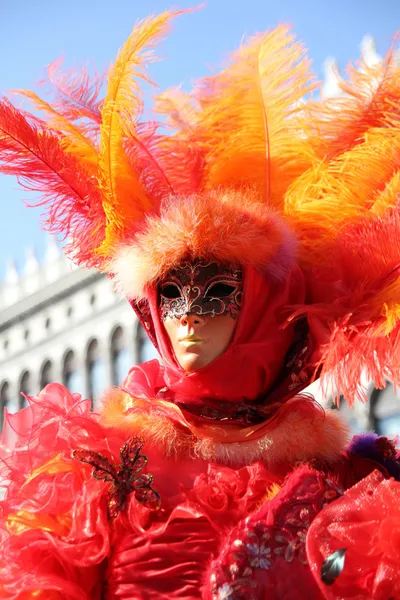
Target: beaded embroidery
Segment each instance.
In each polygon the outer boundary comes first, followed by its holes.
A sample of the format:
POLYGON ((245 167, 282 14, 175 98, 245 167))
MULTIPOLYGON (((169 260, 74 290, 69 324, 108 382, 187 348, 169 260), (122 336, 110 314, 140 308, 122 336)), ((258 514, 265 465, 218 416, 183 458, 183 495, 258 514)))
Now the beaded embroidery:
POLYGON ((152 487, 154 476, 150 474, 140 474, 148 460, 146 456, 140 453, 144 443, 139 437, 132 437, 122 447, 120 451, 121 462, 117 467, 106 457, 99 453, 87 450, 77 450, 73 451, 73 457, 82 462, 92 465, 94 469, 92 473, 95 478, 102 481, 112 483, 108 492, 108 513, 111 521, 115 520, 120 511, 124 509, 128 496, 133 492, 137 501, 152 510, 156 510, 160 507, 161 499, 159 494, 152 487))

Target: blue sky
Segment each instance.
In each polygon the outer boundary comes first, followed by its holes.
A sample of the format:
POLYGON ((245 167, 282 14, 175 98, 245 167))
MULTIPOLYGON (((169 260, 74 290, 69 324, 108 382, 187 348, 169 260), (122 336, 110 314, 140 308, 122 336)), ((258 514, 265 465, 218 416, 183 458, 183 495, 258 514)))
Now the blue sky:
MULTIPOLYGON (((175 21, 172 34, 160 48, 164 61, 153 65, 151 72, 161 88, 182 83, 189 84, 191 80, 206 74, 247 36, 285 22, 292 24, 297 35, 307 46, 316 72, 322 77, 323 60, 330 55, 336 57, 341 68, 359 56, 359 43, 365 34, 374 35, 379 53, 385 53, 400 22, 400 0, 259 0, 208 0, 204 8, 194 13, 182 16, 175 21)), ((63 54, 67 66, 92 61, 101 69, 109 65, 117 50, 127 37, 136 20, 171 7, 167 0, 69 0, 65 2, 50 0, 15 0, 0 3, 0 91, 4 93, 11 89, 32 87, 43 76, 45 66, 63 54)), ((11 178, 0 175, 0 279, 3 275, 6 259, 14 259, 21 268, 24 260, 24 247, 35 246, 39 257, 44 253, 45 236, 39 228, 40 210, 25 208, 21 200, 30 198, 11 178)), ((185 8, 196 5, 195 1, 179 0, 171 6, 185 8)))

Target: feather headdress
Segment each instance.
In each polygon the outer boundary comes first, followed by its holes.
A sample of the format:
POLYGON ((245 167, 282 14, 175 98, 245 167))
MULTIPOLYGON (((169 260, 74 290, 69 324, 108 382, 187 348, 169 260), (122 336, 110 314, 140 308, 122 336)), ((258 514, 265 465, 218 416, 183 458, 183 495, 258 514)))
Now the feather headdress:
POLYGON ((165 35, 176 13, 166 12, 136 24, 109 73, 105 98, 99 97, 105 80, 97 74, 91 81, 87 73, 62 73, 60 63, 51 64, 48 74, 53 93, 47 103, 31 92, 22 92, 45 115, 41 119, 15 107, 5 98, 0 104, 0 172, 16 175, 24 187, 41 193, 48 229, 66 236, 69 254, 80 264, 94 266, 114 276, 129 298, 140 301, 147 289, 188 254, 262 268, 272 278, 283 278, 295 261, 304 271, 308 289, 306 305, 293 307, 292 319, 301 314, 320 321, 332 332, 321 358, 322 374, 333 374, 340 391, 352 399, 359 391, 358 384, 363 367, 379 386, 388 378, 400 383, 400 241, 400 219, 398 199, 400 180, 400 70, 393 49, 380 65, 351 67, 348 81, 342 82, 344 97, 315 101, 310 93, 317 87, 303 47, 285 26, 255 37, 233 54, 227 66, 215 75, 200 80, 189 94, 176 88, 157 95, 153 113, 162 115, 161 123, 142 120, 142 83, 149 81, 146 67, 153 58, 153 46, 165 35))

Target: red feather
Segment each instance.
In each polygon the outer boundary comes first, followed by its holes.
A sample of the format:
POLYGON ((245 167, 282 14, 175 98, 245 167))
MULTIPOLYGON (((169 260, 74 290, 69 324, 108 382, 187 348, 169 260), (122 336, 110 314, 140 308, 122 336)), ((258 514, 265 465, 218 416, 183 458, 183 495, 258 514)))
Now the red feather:
POLYGON ((140 180, 147 192, 157 203, 163 196, 176 193, 175 192, 161 163, 162 157, 162 153, 160 150, 160 141, 163 137, 158 134, 158 124, 153 122, 138 123, 127 131, 127 136, 124 142, 124 148, 133 170, 137 172, 140 180))
POLYGON ((177 195, 190 195, 199 190, 202 179, 202 172, 204 154, 197 145, 188 140, 159 133, 159 124, 154 122, 146 122, 138 125, 135 132, 127 136, 125 143, 125 149, 129 160, 137 172, 148 194, 158 202, 162 199, 172 194, 177 195))
POLYGON ((96 73, 91 77, 86 68, 82 67, 79 72, 72 70, 64 72, 61 69, 62 59, 59 59, 48 66, 48 79, 51 85, 50 91, 52 108, 71 121, 80 120, 84 118, 88 119, 92 127, 96 124, 99 126, 101 122, 101 107, 102 101, 99 97, 105 81, 105 75, 96 73))
POLYGON ((40 120, 17 109, 5 99, 0 102, 0 172, 16 176, 20 184, 26 189, 39 193, 41 197, 33 206, 47 206, 44 226, 50 231, 72 239, 66 250, 72 250, 74 255, 79 253, 79 260, 93 266, 97 263, 92 253, 99 245, 104 237, 105 218, 100 193, 96 186, 92 174, 84 170, 75 157, 65 152, 62 147, 62 136, 46 127, 40 120))

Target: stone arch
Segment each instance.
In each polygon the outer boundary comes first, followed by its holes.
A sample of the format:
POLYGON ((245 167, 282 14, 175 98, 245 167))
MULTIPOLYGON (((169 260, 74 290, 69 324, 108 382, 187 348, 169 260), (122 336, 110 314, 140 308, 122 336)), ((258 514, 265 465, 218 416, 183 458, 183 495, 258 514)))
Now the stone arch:
POLYGON ((40 370, 40 389, 42 389, 47 385, 53 381, 53 365, 51 360, 47 359, 42 365, 41 369, 40 370))
POLYGON ((87 392, 90 399, 91 399, 94 406, 98 403, 104 391, 106 378, 105 375, 105 362, 101 352, 101 347, 98 338, 94 337, 89 340, 86 349, 85 358, 87 382, 87 392))
POLYGON ((146 332, 142 324, 138 321, 137 325, 134 331, 135 338, 134 340, 136 348, 136 355, 138 359, 137 362, 142 363, 159 357, 157 351, 148 337, 146 332))
POLYGON ((3 381, 3 382, 0 387, 0 430, 2 429, 4 416, 4 409, 9 405, 10 399, 10 385, 8 381, 3 381))
POLYGON ((126 337, 126 330, 121 325, 117 325, 113 329, 110 336, 111 375, 111 379, 112 385, 117 386, 122 384, 132 365, 131 356, 126 337))
POLYGON ((32 388, 31 375, 29 370, 24 370, 21 374, 19 381, 18 392, 19 390, 18 399, 19 409, 23 408, 23 407, 27 406, 27 401, 23 394, 27 396, 32 394, 32 388))
POLYGON ((70 392, 83 394, 85 393, 82 375, 82 370, 78 362, 75 350, 69 348, 64 354, 62 361, 62 381, 66 388, 67 387, 70 392))

